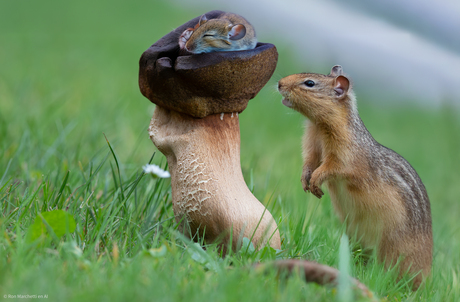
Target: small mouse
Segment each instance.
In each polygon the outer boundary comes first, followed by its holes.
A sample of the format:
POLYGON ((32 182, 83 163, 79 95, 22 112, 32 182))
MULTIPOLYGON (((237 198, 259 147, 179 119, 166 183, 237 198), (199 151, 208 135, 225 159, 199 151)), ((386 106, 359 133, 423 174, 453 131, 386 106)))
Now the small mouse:
POLYGON ((342 67, 338 65, 333 67, 329 75, 309 73, 294 74, 281 79, 278 84, 278 89, 283 97, 282 104, 299 112, 308 118, 306 131, 303 140, 304 166, 301 180, 304 190, 320 198, 324 195, 320 185, 325 184, 328 189, 333 206, 340 219, 346 222, 349 237, 356 235, 364 248, 376 249, 379 261, 385 262, 386 266, 393 264, 402 256, 400 267, 401 273, 408 271, 415 275, 413 289, 418 288, 424 277, 428 276, 431 270, 433 245, 430 203, 425 187, 416 171, 402 156, 378 143, 368 131, 358 113, 355 95, 349 79, 344 75, 342 67))
POLYGON ((194 28, 188 28, 183 32, 179 38, 179 44, 181 52, 186 52, 194 54, 205 53, 220 51, 232 51, 252 49, 257 45, 257 40, 254 28, 246 19, 239 15, 231 13, 225 13, 217 18, 208 20, 205 15, 202 15, 199 21, 194 28))

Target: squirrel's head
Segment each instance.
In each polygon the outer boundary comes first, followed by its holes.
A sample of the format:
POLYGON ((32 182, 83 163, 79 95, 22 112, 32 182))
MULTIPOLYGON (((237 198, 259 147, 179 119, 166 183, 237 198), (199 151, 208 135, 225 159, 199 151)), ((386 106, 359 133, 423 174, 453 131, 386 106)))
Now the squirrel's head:
POLYGON ((229 50, 234 48, 234 43, 243 38, 246 34, 246 27, 242 24, 232 24, 228 19, 214 19, 208 20, 204 14, 200 19, 199 23, 196 25, 191 35, 185 45, 186 50, 192 53, 204 53, 222 50, 229 50))
POLYGON ((278 91, 282 94, 283 98, 282 103, 286 106, 291 108, 301 113, 311 120, 325 120, 331 117, 334 113, 347 112, 356 107, 354 94, 351 88, 351 82, 343 73, 342 67, 336 64, 332 69, 329 75, 310 73, 293 74, 282 79, 278 82, 278 91))

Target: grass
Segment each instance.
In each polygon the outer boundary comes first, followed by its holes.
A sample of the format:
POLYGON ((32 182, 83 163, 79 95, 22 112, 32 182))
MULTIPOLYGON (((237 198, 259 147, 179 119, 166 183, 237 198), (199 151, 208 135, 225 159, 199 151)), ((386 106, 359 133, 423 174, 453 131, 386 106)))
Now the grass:
MULTIPOLYGON (((155 150, 146 131, 154 106, 140 94, 137 83, 138 59, 146 48, 176 26, 211 8, 188 12, 165 2, 130 1, 128 8, 124 2, 82 1, 67 3, 27 1, 9 1, 0 3, 0 205, 0 295, 47 295, 50 301, 121 301, 132 300, 179 301, 237 301, 328 301, 341 299, 336 290, 304 283, 298 275, 286 280, 278 279, 274 272, 263 273, 250 269, 252 263, 277 258, 273 253, 241 251, 222 260, 211 244, 205 251, 178 234, 173 217, 169 180, 154 179, 142 173, 141 166, 149 162, 155 150), (66 210, 76 221, 76 230, 58 239, 51 238, 40 244, 26 240, 27 231, 41 213, 56 209, 66 210)), ((426 109, 413 106, 387 107, 362 98, 358 95, 361 117, 376 139, 404 156, 418 171, 427 188, 432 204, 435 250, 432 276, 424 287, 413 294, 404 281, 395 282, 395 271, 387 272, 371 258, 366 266, 357 251, 351 254, 349 273, 363 282, 381 298, 390 301, 460 301, 460 226, 458 222, 460 183, 460 126, 459 113, 448 108, 426 109)), ((273 88, 277 80, 286 75, 302 71, 291 58, 290 49, 274 41, 281 55, 273 78, 240 116, 242 169, 247 182, 257 198, 267 205, 279 223, 285 257, 305 258, 336 267, 348 256, 338 251, 343 228, 333 212, 328 195, 319 200, 302 192, 299 179, 301 172, 300 140, 303 130, 303 117, 280 105, 280 98, 273 88)), ((165 168, 166 160, 156 151, 152 162, 165 168)))

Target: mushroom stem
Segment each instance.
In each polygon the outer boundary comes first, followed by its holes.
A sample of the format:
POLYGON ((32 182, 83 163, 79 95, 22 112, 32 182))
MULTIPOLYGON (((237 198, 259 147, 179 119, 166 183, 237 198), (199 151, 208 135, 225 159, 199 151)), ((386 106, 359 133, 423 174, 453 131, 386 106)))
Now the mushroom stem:
POLYGON ((239 118, 237 113, 213 114, 201 119, 196 119, 191 116, 157 106, 154 112, 149 129, 150 138, 160 151, 166 156, 171 174, 172 200, 176 220, 180 225, 181 232, 193 239, 197 234, 208 242, 218 242, 222 247, 225 254, 230 244, 234 252, 241 243, 241 238, 246 237, 252 240, 255 246, 259 248, 268 243, 272 248, 280 249, 280 239, 276 223, 269 211, 255 198, 248 188, 243 177, 240 164, 240 143, 239 118))

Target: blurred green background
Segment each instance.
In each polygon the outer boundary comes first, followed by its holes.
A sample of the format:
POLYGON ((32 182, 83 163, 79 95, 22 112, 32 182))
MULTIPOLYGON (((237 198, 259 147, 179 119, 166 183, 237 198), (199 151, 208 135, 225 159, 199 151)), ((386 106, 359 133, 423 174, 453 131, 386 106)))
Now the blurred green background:
MULTIPOLYGON (((83 1, 74 2, 44 1, 0 1, 0 180, 3 222, 19 202, 47 180, 51 187, 58 188, 65 174, 69 170, 68 192, 72 192, 81 184, 89 167, 109 152, 105 135, 117 154, 121 172, 127 179, 147 163, 156 149, 149 139, 147 128, 155 106, 138 92, 138 61, 143 51, 169 31, 204 12, 220 8, 197 5, 193 11, 167 1, 83 1), (7 190, 12 183, 18 186, 13 195, 7 190)), ((280 226, 284 247, 298 246, 297 251, 308 258, 336 266, 338 242, 343 228, 333 212, 327 195, 321 201, 303 192, 300 182, 302 165, 301 146, 304 118, 281 104, 281 98, 276 89, 277 81, 288 74, 309 71, 309 64, 299 66, 291 46, 280 42, 280 37, 274 36, 268 42, 275 44, 279 52, 278 66, 271 80, 240 116, 241 134, 241 163, 244 176, 257 198, 269 206, 280 226), (307 236, 301 238, 291 234, 307 218, 311 219, 307 236)), ((424 182, 431 200, 435 245, 433 279, 427 288, 416 295, 396 287, 377 284, 385 279, 369 275, 369 269, 361 268, 356 273, 373 284, 380 295, 409 300, 426 298, 442 301, 459 298, 460 242, 458 217, 460 212, 460 113, 447 105, 436 108, 404 104, 390 106, 383 100, 370 100, 373 92, 361 87, 357 96, 362 119, 377 141, 401 154, 413 165, 424 182)), ((0 295, 12 293, 13 289, 27 293, 31 289, 54 293, 53 300, 85 298, 85 290, 92 293, 91 299, 100 300, 111 295, 104 282, 83 285, 84 275, 89 273, 69 264, 69 274, 59 271, 64 259, 48 265, 49 273, 36 268, 57 258, 52 252, 31 253, 17 241, 36 216, 32 213, 28 219, 17 223, 1 224, 4 235, 0 244, 2 263, 0 267, 0 295), (62 290, 39 279, 40 275, 51 283, 62 274, 64 280, 74 274, 77 282, 59 283, 62 290), (23 260, 32 266, 22 267, 15 263, 23 260), (84 291, 77 296, 73 290, 84 291)), ((282 300, 303 283, 293 281, 266 299, 282 300)), ((105 193, 112 182, 110 166, 105 165, 101 171, 104 176, 94 186, 105 193)), ((124 286, 126 272, 109 270, 116 277, 109 282, 124 289, 125 298, 134 290, 124 286)), ((333 293, 309 286, 299 297, 309 297, 307 292, 313 292, 318 301, 327 301, 333 293)), ((163 294, 162 300, 181 300, 181 294, 172 295, 165 285, 156 294, 163 294)), ((182 268, 179 254, 163 262, 166 267, 182 268)), ((233 273, 218 280, 232 280, 234 286, 240 286, 240 276, 233 273)), ((94 257, 81 245, 90 263, 99 263, 100 255, 94 257)), ((165 158, 158 151, 153 161, 164 166, 165 158)), ((192 272, 199 275, 196 282, 207 282, 209 275, 192 272)), ((191 294, 191 281, 187 289, 191 300, 200 298, 198 293, 191 294)), ((41 204, 41 193, 33 198, 36 210, 41 204)), ((137 264, 132 266, 130 274, 137 276, 136 270, 144 269, 137 264)), ((94 264, 94 270, 107 272, 106 266, 94 264)), ((146 238, 147 245, 156 248, 157 241, 146 238)), ((327 73, 336 62, 330 62, 321 72, 327 73)), ((140 189, 149 187, 149 180, 142 181, 140 189)), ((136 290, 148 290, 141 283, 135 286, 136 290)), ((178 280, 186 280, 189 271, 180 276, 178 280)), ((135 256, 123 251, 121 258, 135 256)), ((176 280, 179 292, 183 281, 176 280)), ((164 217, 173 215, 169 207, 164 217)), ((248 280, 260 278, 249 275, 248 280)))

